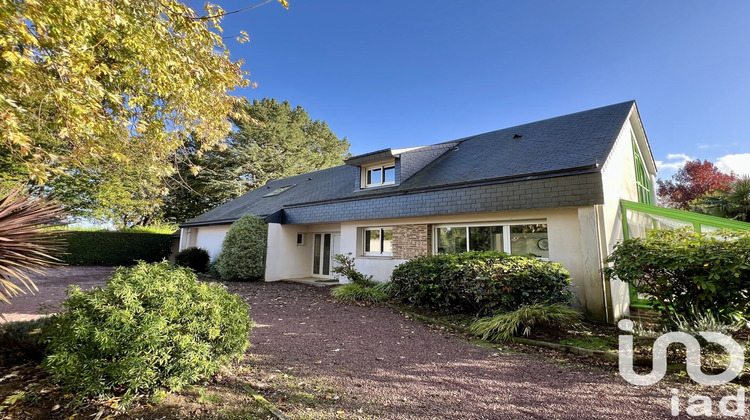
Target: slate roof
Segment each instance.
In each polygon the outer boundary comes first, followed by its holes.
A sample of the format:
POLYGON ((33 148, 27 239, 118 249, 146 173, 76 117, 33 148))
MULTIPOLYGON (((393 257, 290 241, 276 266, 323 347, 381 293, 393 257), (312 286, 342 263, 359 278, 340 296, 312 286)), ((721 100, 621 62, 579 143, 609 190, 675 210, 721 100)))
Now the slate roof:
POLYGON ((612 105, 512 127, 455 140, 457 146, 444 153, 412 176, 394 187, 358 190, 354 187, 361 173, 357 166, 344 165, 283 179, 270 181, 265 185, 186 222, 182 226, 198 226, 230 223, 246 214, 257 214, 277 223, 283 220, 281 213, 286 206, 373 197, 379 195, 389 195, 424 189, 455 188, 457 184, 467 184, 518 181, 540 177, 558 176, 599 171, 610 153, 615 141, 635 102, 628 101, 612 105), (294 185, 276 196, 263 197, 277 188, 294 185))

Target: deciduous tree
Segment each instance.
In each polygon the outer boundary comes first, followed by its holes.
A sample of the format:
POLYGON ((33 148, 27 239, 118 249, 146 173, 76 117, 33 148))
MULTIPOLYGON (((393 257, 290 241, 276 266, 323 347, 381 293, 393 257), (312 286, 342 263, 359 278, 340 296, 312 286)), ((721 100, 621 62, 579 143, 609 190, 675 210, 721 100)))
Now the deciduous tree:
MULTIPOLYGON (((144 0, 81 1, 75 0, 1 0, 0 24, 0 129, 3 144, 13 158, 26 166, 31 177, 38 181, 46 181, 50 172, 67 164, 80 165, 107 156, 126 162, 145 145, 148 149, 150 170, 160 172, 169 172, 169 157, 181 146, 187 133, 193 132, 204 150, 223 140, 230 127, 228 117, 238 100, 228 93, 236 87, 249 85, 239 61, 232 61, 222 38, 219 18, 202 18, 186 4, 175 0, 152 1, 144 0)), ((220 15, 223 11, 214 5, 207 8, 208 15, 220 15)))
MULTIPOLYGON (((125 223, 138 223, 153 213, 143 214, 146 202, 163 197, 165 179, 174 172, 176 156, 190 137, 198 155, 224 141, 232 126, 229 116, 239 121, 245 114, 234 112, 243 100, 230 94, 233 89, 251 85, 240 61, 232 60, 223 38, 220 18, 226 14, 219 6, 207 4, 203 16, 181 0, 115 0, 101 1, 57 0, 0 0, 0 170, 0 186, 24 184, 28 186, 47 184, 46 192, 57 193, 73 211, 121 218, 134 219, 125 223), (85 194, 74 198, 70 192, 85 194)), ((243 31, 237 38, 242 42, 248 38, 243 31)), ((278 0, 287 8, 286 0, 278 0)))
POLYGON ((658 186, 658 195, 661 202, 666 206, 686 210, 695 210, 699 200, 709 194, 719 190, 727 191, 731 182, 735 179, 734 174, 727 174, 720 172, 712 162, 695 160, 686 162, 669 181, 657 180, 658 186))

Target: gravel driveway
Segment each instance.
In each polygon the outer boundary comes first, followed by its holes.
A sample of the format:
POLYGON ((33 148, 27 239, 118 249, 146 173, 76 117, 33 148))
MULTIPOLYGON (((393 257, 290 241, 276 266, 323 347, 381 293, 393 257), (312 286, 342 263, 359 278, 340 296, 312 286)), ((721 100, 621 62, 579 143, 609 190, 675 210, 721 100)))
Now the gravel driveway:
MULTIPOLYGON (((61 267, 47 270, 45 275, 34 274, 32 277, 39 291, 32 294, 22 286, 26 293, 12 298, 10 306, 0 302, 0 310, 8 321, 18 321, 36 319, 47 313, 54 313, 60 310, 60 304, 66 297, 65 293, 69 286, 75 284, 86 290, 94 286, 100 286, 104 284, 109 276, 114 270, 110 267, 61 267)), ((4 322, 0 318, 0 323, 4 322)))
MULTIPOLYGON (((330 299, 330 289, 290 283, 230 284, 230 290, 243 294, 252 306, 251 314, 257 325, 253 333, 251 351, 265 370, 292 368, 296 376, 325 379, 345 391, 343 397, 352 408, 359 406, 380 407, 379 418, 398 419, 649 419, 674 418, 670 412, 670 387, 681 389, 683 415, 687 396, 724 392, 676 384, 639 388, 627 383, 612 369, 555 361, 550 355, 515 353, 471 344, 461 337, 430 328, 386 307, 365 307, 340 304, 330 299)), ((714 411, 719 402, 714 398, 714 411)))
MULTIPOLYGON (((294 372, 294 376, 303 380, 329 384, 338 390, 341 400, 336 404, 351 413, 361 412, 363 417, 393 419, 670 419, 670 388, 677 388, 681 397, 680 418, 689 418, 684 414, 687 398, 699 394, 713 396, 714 418, 718 418, 717 409, 719 397, 730 394, 731 389, 704 388, 663 381, 660 385, 647 388, 635 387, 622 380, 612 366, 600 368, 584 358, 581 364, 551 352, 528 349, 521 352, 472 344, 461 336, 419 323, 387 307, 368 307, 340 304, 330 298, 331 289, 294 283, 278 282, 274 283, 228 283, 229 289, 240 294, 252 305, 251 314, 256 324, 251 340, 252 363, 265 372, 294 372)), ((104 283, 113 269, 100 267, 65 267, 35 280, 42 293, 35 296, 27 295, 13 299, 13 306, 3 306, 10 321, 34 318, 41 303, 53 312, 57 310, 69 284, 78 284, 84 289, 104 283)))

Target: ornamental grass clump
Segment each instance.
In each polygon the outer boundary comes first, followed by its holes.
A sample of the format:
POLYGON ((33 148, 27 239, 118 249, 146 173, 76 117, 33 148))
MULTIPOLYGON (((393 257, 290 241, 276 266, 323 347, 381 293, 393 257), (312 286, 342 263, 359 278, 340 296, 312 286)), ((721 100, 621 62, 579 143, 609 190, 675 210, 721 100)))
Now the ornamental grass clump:
POLYGON ((507 341, 518 335, 530 336, 533 327, 544 327, 558 329, 569 327, 580 321, 581 314, 575 310, 566 306, 558 304, 547 305, 541 304, 533 304, 531 305, 524 305, 513 311, 480 319, 471 324, 469 328, 471 332, 485 340, 494 341, 507 341))
POLYGON ((374 287, 361 285, 356 283, 350 283, 334 288, 331 295, 338 301, 351 302, 359 302, 374 303, 383 302, 389 300, 390 296, 374 287))
POLYGON ((348 279, 351 283, 337 287, 332 291, 332 295, 337 301, 350 302, 377 303, 386 301, 390 299, 389 289, 390 283, 379 283, 372 280, 372 276, 363 274, 356 269, 354 259, 349 252, 348 254, 338 254, 334 256, 335 265, 332 269, 333 273, 342 275, 348 279))
POLYGON ((148 394, 160 389, 177 390, 215 373, 221 367, 242 356, 247 348, 251 325, 248 315, 248 305, 238 296, 227 292, 223 287, 200 282, 190 269, 162 262, 118 268, 104 288, 98 287, 86 292, 75 286, 68 291, 68 298, 63 304, 64 311, 43 331, 48 341, 48 355, 43 365, 63 388, 80 396, 102 396, 122 394, 124 399, 139 394, 148 394))

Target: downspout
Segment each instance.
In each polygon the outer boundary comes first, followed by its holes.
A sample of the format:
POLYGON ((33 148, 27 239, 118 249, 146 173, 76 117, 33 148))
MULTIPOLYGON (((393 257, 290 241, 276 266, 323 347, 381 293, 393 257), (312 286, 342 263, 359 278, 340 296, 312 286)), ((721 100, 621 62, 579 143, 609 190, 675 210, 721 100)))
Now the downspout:
POLYGON ((605 243, 605 239, 603 222, 603 218, 601 214, 603 210, 601 205, 594 205, 595 211, 596 234, 598 246, 599 262, 599 273, 603 286, 602 288, 605 318, 605 323, 609 323, 614 321, 614 315, 611 308, 611 288, 609 282, 605 277, 602 270, 605 264, 607 244, 605 243))

